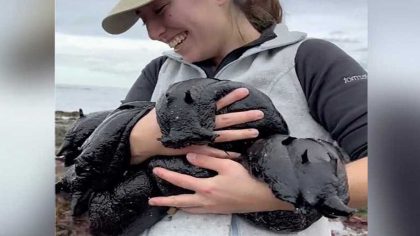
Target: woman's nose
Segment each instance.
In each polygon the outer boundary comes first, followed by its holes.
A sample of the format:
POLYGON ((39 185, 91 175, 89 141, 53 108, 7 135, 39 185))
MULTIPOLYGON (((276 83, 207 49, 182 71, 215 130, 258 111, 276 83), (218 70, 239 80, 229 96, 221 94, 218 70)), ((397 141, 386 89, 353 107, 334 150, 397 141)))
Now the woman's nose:
POLYGON ((146 25, 147 27, 149 38, 153 39, 151 40, 156 40, 163 41, 163 37, 162 36, 165 32, 166 31, 166 27, 164 26, 160 20, 149 20, 146 25))

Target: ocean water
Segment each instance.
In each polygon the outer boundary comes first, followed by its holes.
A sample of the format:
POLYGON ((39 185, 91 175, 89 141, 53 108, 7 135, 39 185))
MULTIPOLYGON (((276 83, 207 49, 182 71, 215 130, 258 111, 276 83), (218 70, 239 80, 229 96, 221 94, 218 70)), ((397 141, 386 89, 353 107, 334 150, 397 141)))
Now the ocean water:
POLYGON ((84 113, 88 113, 105 110, 111 110, 117 108, 121 104, 121 100, 123 100, 128 92, 128 88, 107 87, 93 86, 62 85, 56 85, 55 94, 56 100, 56 104, 55 106, 56 110, 65 111, 78 111, 80 107, 84 112, 84 113))
MULTIPOLYGON (((117 108, 128 93, 129 88, 108 87, 89 85, 73 85, 57 84, 55 89, 56 105, 56 110, 67 111, 76 111, 81 107, 85 113, 87 113, 104 110, 108 110, 117 108)), ((335 44, 345 51, 357 61, 367 70, 367 47, 363 41, 356 37, 352 37, 343 33, 337 32, 323 34, 324 37, 318 37, 323 38, 335 44)), ((136 78, 133 78, 133 83, 134 81, 136 78)))
POLYGON ((345 1, 335 0, 302 0, 298 1, 292 0, 280 0, 283 8, 283 19, 290 30, 306 32, 309 38, 318 38, 326 40, 335 44, 356 60, 367 70, 368 59, 368 35, 367 31, 368 27, 368 4, 367 0, 349 0, 345 1))

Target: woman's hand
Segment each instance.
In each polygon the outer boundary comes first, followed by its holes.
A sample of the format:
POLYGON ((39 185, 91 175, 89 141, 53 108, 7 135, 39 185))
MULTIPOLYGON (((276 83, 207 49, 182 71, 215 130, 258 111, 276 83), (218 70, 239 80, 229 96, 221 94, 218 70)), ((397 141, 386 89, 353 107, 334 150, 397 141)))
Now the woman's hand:
POLYGON ((191 213, 209 213, 224 214, 254 212, 280 210, 294 210, 293 205, 282 201, 276 198, 266 184, 255 179, 248 172, 241 164, 229 159, 222 159, 209 156, 189 153, 186 157, 190 163, 196 166, 216 171, 219 174, 210 178, 197 178, 168 170, 158 167, 153 169, 154 174, 167 181, 177 186, 194 191, 194 194, 184 194, 173 196, 151 198, 148 204, 156 206, 167 206, 180 208, 182 210, 191 213))
MULTIPOLYGON (((192 152, 221 158, 238 157, 239 153, 230 152, 226 152, 222 150, 203 145, 194 145, 180 149, 165 148, 158 139, 162 136, 160 128, 157 121, 156 111, 153 109, 146 115, 134 126, 130 136, 131 164, 137 164, 142 162, 152 156, 159 155, 183 155, 189 152, 192 152)), ((258 110, 248 110, 250 111, 237 112, 218 115, 215 118, 215 129, 219 130, 214 132, 219 135, 214 142, 226 142, 235 140, 248 139, 258 137, 258 129, 220 130, 233 125, 254 121, 263 118, 264 114, 258 110)), ((246 88, 240 88, 236 89, 219 100, 216 104, 218 110, 244 98, 250 93, 246 88)))

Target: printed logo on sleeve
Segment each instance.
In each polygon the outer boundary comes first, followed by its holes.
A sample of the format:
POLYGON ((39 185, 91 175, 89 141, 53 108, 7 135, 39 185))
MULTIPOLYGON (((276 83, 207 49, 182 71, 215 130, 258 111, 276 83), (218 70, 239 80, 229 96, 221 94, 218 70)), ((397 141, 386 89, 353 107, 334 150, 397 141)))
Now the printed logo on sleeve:
POLYGON ((343 79, 346 85, 347 82, 348 83, 361 80, 366 80, 367 78, 367 74, 362 74, 364 75, 359 75, 351 76, 343 78, 343 79))

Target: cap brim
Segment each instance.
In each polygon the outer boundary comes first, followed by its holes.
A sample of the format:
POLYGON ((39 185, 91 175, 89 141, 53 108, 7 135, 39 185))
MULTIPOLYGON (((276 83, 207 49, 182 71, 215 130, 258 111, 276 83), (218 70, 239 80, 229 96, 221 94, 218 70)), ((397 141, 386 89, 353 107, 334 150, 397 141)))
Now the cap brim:
POLYGON ((112 10, 110 14, 102 21, 102 26, 105 31, 111 34, 119 34, 124 32, 131 28, 134 24, 138 21, 139 17, 134 10, 147 4, 154 0, 145 0, 127 1, 121 0, 112 10))
POLYGON ((110 15, 105 18, 102 22, 102 26, 105 31, 111 34, 120 34, 128 30, 129 29, 138 21, 139 17, 135 14, 134 10, 133 10, 122 13, 119 13, 114 15, 110 15))

